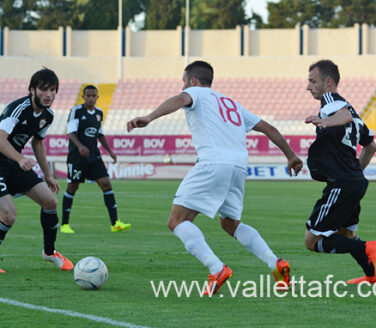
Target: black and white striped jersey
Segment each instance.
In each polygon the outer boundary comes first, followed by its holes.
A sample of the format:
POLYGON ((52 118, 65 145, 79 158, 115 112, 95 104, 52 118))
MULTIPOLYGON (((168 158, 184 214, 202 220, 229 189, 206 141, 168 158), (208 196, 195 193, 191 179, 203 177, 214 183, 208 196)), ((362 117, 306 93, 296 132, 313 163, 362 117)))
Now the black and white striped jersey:
POLYGON ((15 149, 19 152, 21 152, 25 145, 31 137, 35 137, 39 139, 44 139, 47 131, 53 120, 54 116, 53 110, 50 108, 42 110, 40 113, 36 114, 32 106, 30 97, 28 96, 16 100, 8 105, 4 110, 0 117, 0 129, 6 131, 9 135, 8 140, 15 149))
POLYGON ((374 135, 367 127, 350 104, 337 93, 329 93, 322 95, 319 117, 323 119, 335 114, 339 110, 345 107, 349 110, 353 117, 353 121, 345 125, 325 128, 316 127, 316 138, 309 149, 307 162, 312 178, 321 181, 326 181, 329 179, 339 179, 343 180, 356 179, 362 177, 363 173, 359 162, 356 156, 356 151, 358 144, 365 146, 373 141, 374 135))
MULTIPOLYGON (((103 111, 96 107, 90 111, 83 104, 81 105, 75 106, 72 108, 68 118, 67 129, 67 134, 74 132, 76 133, 76 135, 80 142, 90 150, 90 157, 85 160, 89 161, 94 160, 100 156, 100 152, 97 145, 97 140, 100 135, 103 135, 102 123, 103 121, 103 111)), ((71 160, 80 158, 79 152, 77 148, 72 141, 69 141, 69 147, 68 160, 71 160)))

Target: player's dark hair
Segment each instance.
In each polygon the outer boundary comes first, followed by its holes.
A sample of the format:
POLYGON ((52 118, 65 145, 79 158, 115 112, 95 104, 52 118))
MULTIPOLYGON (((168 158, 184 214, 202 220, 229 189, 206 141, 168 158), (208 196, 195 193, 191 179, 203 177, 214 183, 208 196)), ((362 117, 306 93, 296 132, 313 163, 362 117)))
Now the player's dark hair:
POLYGON ((193 77, 197 78, 200 81, 201 85, 206 85, 211 86, 213 79, 214 71, 212 67, 209 63, 202 61, 196 61, 186 66, 185 70, 186 74, 187 72, 188 78, 193 77))
POLYGON ((318 68, 322 81, 323 81, 328 77, 330 77, 334 82, 337 86, 340 80, 340 75, 339 70, 337 65, 335 64, 330 60, 321 60, 309 66, 309 71, 310 73, 313 69, 318 68))
POLYGON ((29 93, 31 93, 31 89, 36 89, 42 87, 56 87, 56 92, 58 92, 59 84, 59 80, 55 72, 45 67, 44 68, 38 71, 33 74, 30 80, 29 87, 28 86, 29 93))
POLYGON ((96 87, 93 85, 88 85, 84 88, 83 93, 84 95, 86 91, 89 90, 96 90, 98 94, 98 91, 97 87, 96 87))

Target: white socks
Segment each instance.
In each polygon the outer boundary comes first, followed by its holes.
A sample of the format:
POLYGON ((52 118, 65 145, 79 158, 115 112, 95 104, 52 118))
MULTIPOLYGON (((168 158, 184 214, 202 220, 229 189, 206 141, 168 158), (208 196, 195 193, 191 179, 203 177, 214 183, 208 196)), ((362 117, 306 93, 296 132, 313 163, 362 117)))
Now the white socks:
POLYGON ((277 258, 271 250, 258 232, 252 227, 242 223, 240 223, 237 228, 234 234, 234 237, 253 254, 256 256, 266 264, 267 264, 272 272, 276 267, 276 262, 277 258))
POLYGON ((213 252, 206 242, 204 236, 199 228, 190 221, 185 221, 176 226, 173 232, 183 243, 187 251, 193 255, 203 264, 208 267, 211 274, 215 274, 222 270, 224 264, 219 259, 213 252))

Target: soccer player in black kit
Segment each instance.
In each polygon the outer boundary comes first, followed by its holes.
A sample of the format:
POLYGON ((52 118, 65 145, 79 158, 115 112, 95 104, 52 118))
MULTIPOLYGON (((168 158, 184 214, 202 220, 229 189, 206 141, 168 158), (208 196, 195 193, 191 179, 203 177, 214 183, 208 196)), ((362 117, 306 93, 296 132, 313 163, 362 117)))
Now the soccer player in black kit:
POLYGON ((45 68, 36 72, 31 78, 29 86, 29 95, 14 101, 7 106, 0 117, 0 245, 16 220, 16 208, 11 195, 22 194, 26 195, 41 206, 40 219, 44 235, 44 248, 41 253, 44 260, 55 263, 61 269, 67 271, 73 269, 73 263, 55 250, 55 243, 58 227, 57 207, 59 203, 53 193, 60 191, 60 186, 51 173, 46 157, 44 139, 47 131, 53 120, 54 114, 50 107, 53 102, 58 91, 59 82, 55 72, 45 68), (31 169, 37 162, 32 158, 25 157, 20 153, 30 138, 35 157, 44 175, 44 181, 31 169))
POLYGON ((338 67, 331 60, 322 60, 309 66, 308 89, 314 98, 322 102, 318 116, 308 116, 304 122, 316 125, 316 138, 309 149, 307 162, 312 178, 327 183, 321 198, 316 203, 312 213, 306 224, 305 242, 307 249, 322 253, 350 253, 364 271, 365 276, 346 281, 350 284, 358 284, 363 282, 376 283, 375 267, 376 251, 376 241, 362 241, 355 233, 359 221, 360 203, 368 187, 368 183, 363 174, 363 169, 368 165, 376 150, 373 132, 369 130, 349 103, 336 92, 340 77, 338 67), (359 159, 355 156, 358 143, 363 147, 359 159))
POLYGON ((87 179, 96 181, 102 190, 105 204, 107 208, 111 222, 111 232, 117 232, 129 229, 131 226, 120 221, 117 216, 117 208, 111 182, 97 145, 97 138, 109 154, 115 163, 118 157, 112 151, 108 144, 102 129, 103 113, 101 109, 94 107, 98 98, 98 90, 94 85, 89 85, 84 88, 83 93, 84 104, 73 107, 69 115, 67 127, 67 131, 69 139, 69 152, 67 157, 68 179, 68 183, 66 191, 63 198, 63 214, 61 232, 66 233, 75 233, 69 224, 69 218, 74 196, 79 187, 79 184, 83 182, 87 179))

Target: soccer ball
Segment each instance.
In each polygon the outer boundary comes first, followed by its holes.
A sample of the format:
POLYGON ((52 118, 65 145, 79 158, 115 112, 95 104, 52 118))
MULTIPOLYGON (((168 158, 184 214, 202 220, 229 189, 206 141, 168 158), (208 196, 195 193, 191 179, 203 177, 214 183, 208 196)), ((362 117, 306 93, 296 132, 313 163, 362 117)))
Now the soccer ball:
POLYGON ((106 281, 108 277, 108 270, 104 262, 98 258, 90 256, 91 257, 86 257, 82 259, 75 265, 74 270, 74 279, 79 286, 86 290, 93 289, 98 289, 103 286, 106 281))

